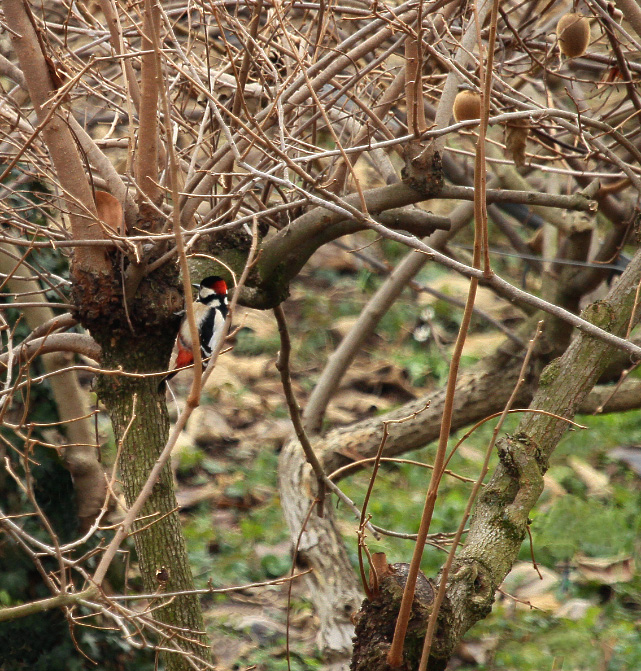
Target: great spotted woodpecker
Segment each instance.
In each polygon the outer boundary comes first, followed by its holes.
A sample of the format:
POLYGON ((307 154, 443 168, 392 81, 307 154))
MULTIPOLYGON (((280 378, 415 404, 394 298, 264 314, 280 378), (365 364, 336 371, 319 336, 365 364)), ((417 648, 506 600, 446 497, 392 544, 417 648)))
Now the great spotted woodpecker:
MULTIPOLYGON (((193 304, 195 319, 199 335, 201 352, 203 359, 211 356, 213 348, 224 326, 228 310, 227 301, 227 285, 224 279, 218 276, 209 276, 193 286, 198 289, 198 295, 193 304)), ((194 360, 191 335, 186 317, 180 327, 176 342, 177 348, 177 354, 173 371, 166 377, 165 381, 171 378, 181 369, 192 364, 194 360)))

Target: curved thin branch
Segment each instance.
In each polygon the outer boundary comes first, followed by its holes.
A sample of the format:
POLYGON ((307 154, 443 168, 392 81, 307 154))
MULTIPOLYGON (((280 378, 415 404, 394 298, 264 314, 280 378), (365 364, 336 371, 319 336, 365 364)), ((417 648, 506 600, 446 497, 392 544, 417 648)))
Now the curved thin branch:
POLYGON ((35 339, 52 333, 57 330, 64 329, 69 329, 77 324, 76 318, 70 313, 65 313, 53 317, 33 329, 23 342, 25 344, 35 339))
POLYGON ((599 385, 594 387, 590 393, 583 401, 579 407, 578 413, 585 414, 618 413, 641 408, 641 382, 637 379, 631 378, 627 378, 617 385, 599 385))
POLYGON ((478 270, 454 260, 447 256, 427 246, 419 240, 389 230, 379 225, 373 224, 369 226, 386 238, 396 240, 425 253, 431 256, 437 262, 467 277, 477 277, 481 280, 483 285, 495 290, 504 296, 541 310, 565 321, 585 333, 614 347, 641 359, 641 347, 598 326, 587 320, 512 285, 495 274, 489 278, 485 276, 482 270, 478 270))
POLYGON ((98 595, 98 591, 93 585, 85 590, 77 593, 61 593, 52 597, 25 603, 17 606, 0 608, 0 622, 13 620, 56 608, 71 606, 76 605, 84 599, 93 599, 98 595))
MULTIPOLYGON (((62 333, 35 338, 27 343, 16 348, 12 354, 16 363, 38 355, 54 352, 72 352, 84 355, 99 363, 102 355, 102 350, 92 337, 86 334, 62 333)), ((6 368, 9 358, 9 352, 0 356, 0 366, 6 368)))

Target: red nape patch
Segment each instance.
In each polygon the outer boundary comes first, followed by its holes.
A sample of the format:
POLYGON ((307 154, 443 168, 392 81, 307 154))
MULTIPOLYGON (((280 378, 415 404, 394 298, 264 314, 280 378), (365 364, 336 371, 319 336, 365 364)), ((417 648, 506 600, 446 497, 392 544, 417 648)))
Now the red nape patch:
POLYGON ((221 279, 215 282, 213 287, 212 287, 216 294, 226 294, 227 292, 227 285, 225 281, 221 279))
POLYGON ((227 292, 227 285, 224 279, 218 276, 212 276, 202 279, 201 286, 208 288, 212 290, 219 295, 225 295, 227 292))

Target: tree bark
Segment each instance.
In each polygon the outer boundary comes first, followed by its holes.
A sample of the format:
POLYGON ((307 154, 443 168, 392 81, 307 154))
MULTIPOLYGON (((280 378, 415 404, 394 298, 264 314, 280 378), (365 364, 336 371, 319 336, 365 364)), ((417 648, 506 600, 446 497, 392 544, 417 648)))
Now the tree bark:
POLYGON ((152 37, 154 33, 159 34, 160 26, 160 14, 158 6, 154 3, 145 2, 141 34, 143 55, 141 57, 141 93, 139 114, 140 118, 135 166, 137 180, 143 194, 149 198, 153 203, 157 203, 162 194, 158 182, 158 160, 159 130, 158 117, 159 87, 164 84, 159 77, 156 66, 156 55, 153 50, 153 42, 152 37))
POLYGON ((279 488, 284 516, 289 527, 291 539, 299 539, 297 561, 304 567, 312 566, 315 570, 305 578, 313 598, 315 611, 320 620, 317 638, 317 645, 329 661, 346 660, 352 652, 353 625, 350 618, 359 608, 362 598, 362 592, 352 568, 344 544, 336 527, 332 506, 325 505, 322 519, 314 509, 308 519, 309 510, 315 499, 313 492, 316 480, 297 441, 290 441, 282 450, 279 461, 279 488))
MULTIPOLYGON (((119 453, 118 465, 127 506, 134 502, 168 440, 169 422, 163 385, 159 385, 160 377, 152 374, 167 369, 180 319, 176 312, 184 303, 177 289, 177 269, 166 267, 141 281, 134 298, 125 304, 121 284, 115 279, 102 285, 93 300, 90 293, 95 276, 88 275, 74 285, 78 316, 102 349, 101 368, 114 372, 98 375, 96 389, 110 416, 119 453)), ((133 535, 145 592, 152 593, 193 591, 194 585, 178 512, 171 469, 166 465, 143 508, 141 516, 134 526, 133 535)), ((185 671, 193 668, 188 658, 197 663, 197 668, 210 668, 212 657, 205 633, 202 611, 197 594, 186 594, 169 599, 161 608, 159 602, 153 603, 152 617, 162 625, 166 638, 156 642, 162 650, 179 649, 177 653, 165 652, 167 671, 185 671)))
MULTIPOLYGON (((158 377, 132 377, 112 375, 101 375, 97 389, 111 418, 117 443, 122 449, 119 464, 126 501, 129 506, 134 501, 168 438, 169 422, 164 392, 159 390, 158 377)), ((179 517, 171 469, 167 464, 143 509, 140 521, 136 523, 134 538, 145 591, 151 593, 185 591, 194 590, 194 585, 179 517)), ((167 625, 167 635, 184 653, 166 653, 167 668, 173 671, 193 669, 185 655, 204 663, 212 663, 212 654, 205 634, 203 617, 198 595, 189 594, 175 597, 164 606, 154 611, 154 618, 167 625)), ((127 372, 147 373, 165 369, 173 343, 173 333, 159 337, 151 348, 148 338, 118 338, 103 344, 103 367, 113 369, 120 365, 127 372)), ((169 647, 168 641, 159 641, 163 649, 169 647)))

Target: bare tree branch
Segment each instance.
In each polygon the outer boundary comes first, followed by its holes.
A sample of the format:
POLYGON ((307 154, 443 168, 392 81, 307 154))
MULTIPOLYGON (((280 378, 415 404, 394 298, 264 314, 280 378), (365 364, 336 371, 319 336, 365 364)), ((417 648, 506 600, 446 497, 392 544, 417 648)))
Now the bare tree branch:
MULTIPOLYGON (((90 217, 97 217, 91 191, 81 162, 76 150, 73 137, 62 114, 54 112, 50 117, 51 97, 56 88, 51 78, 46 60, 25 4, 18 0, 4 0, 3 5, 6 22, 11 31, 11 38, 18 57, 35 110, 41 122, 48 118, 42 132, 50 152, 63 188, 75 202, 70 203, 70 219, 74 237, 80 240, 94 239, 103 237, 97 221, 92 221, 90 217)), ((76 262, 80 268, 106 274, 110 267, 104 252, 99 248, 88 247, 79 249, 76 255, 76 262)))

